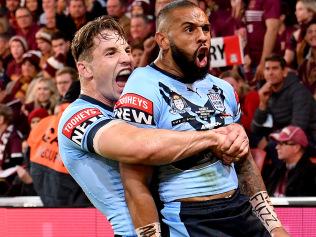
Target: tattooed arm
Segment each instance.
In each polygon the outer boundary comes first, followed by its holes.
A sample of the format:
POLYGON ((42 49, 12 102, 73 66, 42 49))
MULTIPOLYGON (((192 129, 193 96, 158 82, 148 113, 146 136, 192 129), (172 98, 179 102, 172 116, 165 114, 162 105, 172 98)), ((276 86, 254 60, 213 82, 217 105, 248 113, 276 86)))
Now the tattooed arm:
POLYGON ((266 188, 261 176, 261 174, 254 161, 252 156, 250 152, 249 152, 247 157, 246 159, 242 159, 237 163, 236 164, 236 170, 238 175, 239 185, 239 186, 241 193, 250 197, 251 197, 255 194, 261 191, 266 191, 266 188))
POLYGON ((249 152, 246 159, 241 159, 236 165, 236 170, 238 174, 239 186, 241 193, 250 197, 250 202, 252 206, 253 211, 257 216, 265 227, 271 234, 271 236, 276 237, 285 237, 289 235, 282 226, 282 225, 277 216, 272 205, 268 194, 266 191, 265 185, 261 176, 261 174, 254 161, 250 152, 249 152))

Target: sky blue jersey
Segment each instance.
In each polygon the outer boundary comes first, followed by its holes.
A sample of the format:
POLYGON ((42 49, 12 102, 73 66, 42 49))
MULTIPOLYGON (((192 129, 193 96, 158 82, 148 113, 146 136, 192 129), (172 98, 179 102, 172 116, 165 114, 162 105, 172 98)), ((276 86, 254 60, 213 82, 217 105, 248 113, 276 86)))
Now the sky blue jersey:
MULTIPOLYGON (((226 82, 209 74, 202 80, 197 81, 189 85, 182 83, 180 79, 158 68, 153 64, 146 67, 136 69, 130 77, 118 102, 116 103, 114 112, 116 117, 124 120, 136 126, 147 128, 157 128, 183 131, 190 130, 202 130, 211 129, 227 125, 231 123, 238 122, 240 118, 240 108, 237 97, 234 92, 233 88, 226 82)), ((225 165, 211 152, 207 151, 195 156, 167 165, 160 166, 158 174, 159 180, 159 191, 160 199, 165 202, 170 202, 178 199, 192 197, 213 195, 222 193, 238 188, 238 183, 237 176, 233 165, 225 165)))
POLYGON ((58 138, 60 154, 65 165, 71 175, 81 187, 95 207, 101 211, 110 222, 114 230, 115 234, 125 236, 136 236, 129 212, 125 201, 124 192, 120 176, 118 162, 105 158, 95 153, 93 146, 93 138, 98 130, 109 122, 113 120, 112 113, 113 109, 90 97, 83 95, 69 106, 64 112, 61 118, 58 128, 58 138))

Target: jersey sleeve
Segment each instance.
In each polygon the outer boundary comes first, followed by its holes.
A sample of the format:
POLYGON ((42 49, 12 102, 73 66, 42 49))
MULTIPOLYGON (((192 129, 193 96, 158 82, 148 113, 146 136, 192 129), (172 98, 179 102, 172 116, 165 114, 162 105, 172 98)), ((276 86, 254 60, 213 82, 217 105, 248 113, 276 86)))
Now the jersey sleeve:
POLYGON ((230 106, 231 110, 233 113, 233 120, 235 123, 239 123, 241 118, 241 108, 239 98, 237 93, 229 83, 224 82, 222 82, 227 84, 227 86, 225 86, 227 95, 226 94, 228 101, 228 105, 230 106))
POLYGON ((115 117, 123 120, 131 124, 139 127, 150 128, 156 128, 158 123, 159 117, 159 105, 161 102, 159 98, 158 82, 151 78, 148 73, 148 68, 144 68, 140 69, 136 69, 129 78, 126 84, 123 92, 120 98, 116 104, 114 108, 114 113, 115 117))
POLYGON ((100 128, 108 123, 113 120, 106 114, 102 113, 102 111, 98 108, 92 106, 90 107, 80 108, 76 107, 67 109, 67 116, 61 118, 59 125, 59 137, 60 141, 67 143, 71 143, 73 147, 79 148, 85 151, 95 153, 93 146, 93 139, 96 133, 100 128))

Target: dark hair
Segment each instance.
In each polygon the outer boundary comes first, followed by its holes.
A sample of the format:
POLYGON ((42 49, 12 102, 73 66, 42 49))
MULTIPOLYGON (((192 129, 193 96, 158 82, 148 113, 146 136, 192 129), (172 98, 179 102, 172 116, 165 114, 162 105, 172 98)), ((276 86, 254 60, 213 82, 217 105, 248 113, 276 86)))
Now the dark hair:
POLYGON ((78 78, 78 74, 76 70, 74 68, 70 67, 64 67, 56 71, 56 73, 55 77, 66 74, 69 74, 71 77, 72 81, 77 80, 78 78))
POLYGON ((284 69, 286 66, 286 62, 283 57, 283 56, 277 54, 274 54, 270 55, 265 58, 265 62, 271 61, 275 62, 279 62, 282 69, 284 69))
POLYGON ((94 47, 94 38, 99 35, 106 40, 108 36, 104 35, 101 35, 102 30, 106 30, 115 31, 118 35, 118 36, 127 40, 125 33, 123 29, 117 21, 113 18, 109 16, 103 16, 89 22, 77 31, 72 42, 71 47, 72 54, 76 62, 80 59, 83 58, 87 60, 91 60, 91 52, 94 47))
POLYGON ((312 25, 316 24, 316 18, 314 18, 305 25, 304 29, 302 29, 303 33, 302 31, 302 36, 305 37, 307 32, 307 29, 312 25))
POLYGON ((61 31, 57 31, 53 33, 52 36, 51 40, 54 41, 52 40, 57 40, 62 39, 66 41, 68 41, 68 39, 65 34, 66 33, 64 33, 61 31))
POLYGON ((159 26, 163 20, 169 16, 171 12, 172 12, 176 9, 183 8, 188 8, 193 7, 198 8, 198 6, 190 1, 186 0, 177 0, 172 2, 171 2, 164 6, 159 12, 157 16, 156 23, 156 29, 159 29, 159 26))
POLYGON ((0 116, 3 116, 4 117, 4 121, 8 124, 10 124, 12 122, 13 118, 13 113, 12 109, 8 106, 4 104, 0 104, 0 116))
POLYGON ((144 46, 143 43, 139 42, 132 42, 131 45, 131 50, 137 49, 144 50, 144 46))

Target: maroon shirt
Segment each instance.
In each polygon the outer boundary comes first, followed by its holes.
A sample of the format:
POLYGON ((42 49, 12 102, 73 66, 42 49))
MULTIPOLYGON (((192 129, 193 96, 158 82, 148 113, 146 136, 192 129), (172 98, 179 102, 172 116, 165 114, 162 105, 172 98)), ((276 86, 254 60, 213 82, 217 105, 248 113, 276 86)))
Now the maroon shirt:
POLYGON ((28 32, 25 35, 19 28, 16 33, 16 34, 24 37, 26 40, 28 44, 29 50, 36 50, 37 48, 36 40, 35 36, 37 32, 40 28, 37 24, 33 24, 30 28, 28 32))
POLYGON ((13 80, 10 78, 14 75, 18 77, 20 77, 22 73, 22 67, 21 69, 22 63, 23 62, 17 63, 14 59, 10 62, 9 63, 7 67, 6 72, 6 73, 11 80, 13 80))
POLYGON ((293 33, 296 29, 293 27, 286 27, 286 28, 282 33, 277 35, 277 39, 276 40, 274 49, 274 53, 281 55, 284 55, 285 53, 287 43, 290 39, 293 33))
POLYGON ((227 8, 229 9, 219 9, 211 14, 209 19, 211 23, 212 35, 214 37, 221 37, 235 35, 235 31, 244 26, 244 23, 240 20, 238 20, 232 17, 231 13, 231 9, 227 8))
POLYGON ((11 125, 7 127, 7 128, 0 136, 0 169, 6 169, 12 167, 16 165, 21 165, 23 161, 22 145, 22 141, 20 137, 15 129, 13 125, 11 125))
POLYGON ((280 11, 281 4, 281 0, 250 0, 246 12, 245 10, 245 15, 247 30, 247 51, 251 57, 252 63, 255 66, 259 64, 261 57, 266 29, 265 21, 268 19, 279 19, 281 10, 280 11))

